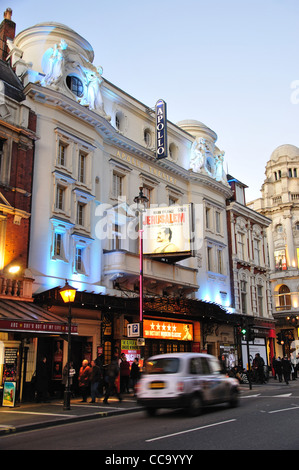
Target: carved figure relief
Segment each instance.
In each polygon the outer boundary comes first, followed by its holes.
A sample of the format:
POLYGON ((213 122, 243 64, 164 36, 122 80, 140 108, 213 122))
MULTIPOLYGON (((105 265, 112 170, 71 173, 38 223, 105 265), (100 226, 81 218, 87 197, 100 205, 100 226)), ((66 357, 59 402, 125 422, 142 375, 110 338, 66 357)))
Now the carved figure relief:
POLYGON ((223 168, 224 158, 224 152, 220 152, 217 150, 214 154, 214 150, 212 144, 205 139, 201 137, 197 137, 193 143, 191 148, 190 163, 190 169, 197 173, 201 173, 206 174, 219 181, 227 185, 226 175, 223 168))
POLYGON ((99 110, 103 111, 104 107, 103 105, 103 101, 100 88, 102 81, 103 81, 101 76, 103 71, 102 67, 97 67, 97 71, 87 70, 85 76, 86 74, 86 92, 84 98, 80 101, 82 105, 88 106, 92 110, 99 110))
POLYGON ((66 50, 68 46, 66 42, 62 39, 59 45, 55 44, 53 48, 48 49, 43 56, 42 65, 45 76, 42 80, 41 83, 42 86, 55 85, 62 79, 65 63, 65 55, 64 51, 66 50))
POLYGON ((215 155, 215 178, 217 181, 226 182, 227 182, 226 175, 224 171, 223 165, 224 163, 224 159, 225 151, 224 153, 223 151, 215 155))
POLYGON ((48 49, 45 53, 42 60, 42 67, 45 75, 39 83, 43 86, 52 87, 61 92, 68 95, 82 105, 87 107, 91 110, 96 112, 110 121, 110 116, 106 115, 104 109, 104 105, 101 88, 103 80, 102 77, 103 70, 101 66, 96 67, 75 50, 69 47, 67 43, 62 39, 59 44, 55 44, 53 47, 48 49), (77 91, 70 85, 75 82, 76 79, 77 91), (80 86, 80 94, 77 87, 80 86))
POLYGON ((196 139, 193 143, 191 149, 190 168, 195 172, 200 172, 203 167, 205 163, 206 153, 206 142, 204 138, 196 138, 196 139))

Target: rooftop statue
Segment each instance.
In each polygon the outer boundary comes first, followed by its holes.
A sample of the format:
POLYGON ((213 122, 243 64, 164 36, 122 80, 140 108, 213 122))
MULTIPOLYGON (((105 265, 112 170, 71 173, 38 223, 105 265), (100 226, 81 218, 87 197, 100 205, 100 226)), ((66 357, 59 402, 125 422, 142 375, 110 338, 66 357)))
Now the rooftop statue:
POLYGON ((55 85, 62 79, 65 63, 65 51, 68 46, 66 42, 62 39, 59 45, 55 44, 53 48, 48 49, 45 53, 43 57, 43 69, 45 73, 45 77, 41 80, 41 85, 46 86, 51 85, 55 85))

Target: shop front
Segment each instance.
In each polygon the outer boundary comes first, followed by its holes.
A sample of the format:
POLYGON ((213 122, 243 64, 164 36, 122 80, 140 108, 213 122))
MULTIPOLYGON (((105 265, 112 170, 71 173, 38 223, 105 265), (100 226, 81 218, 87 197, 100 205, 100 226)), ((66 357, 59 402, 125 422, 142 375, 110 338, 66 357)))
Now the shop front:
MULTIPOLYGON (((59 317, 49 311, 42 308, 36 305, 32 302, 8 300, 0 300, 0 403, 2 406, 3 400, 3 390, 7 388, 8 384, 13 384, 14 388, 15 401, 20 401, 30 399, 31 392, 30 388, 31 380, 34 374, 39 356, 46 353, 42 345, 47 343, 49 376, 50 380, 57 380, 61 381, 64 357, 63 352, 63 343, 66 338, 68 331, 68 325, 59 317)), ((72 324, 71 335, 77 335, 77 325, 72 324)))
POLYGON ((251 327, 252 333, 252 337, 250 341, 248 341, 248 348, 247 346, 247 342, 245 338, 242 338, 241 345, 242 343, 242 364, 243 368, 248 369, 249 367, 249 361, 250 363, 250 368, 252 368, 252 364, 256 354, 258 354, 263 358, 265 365, 269 367, 271 371, 272 366, 273 358, 275 354, 275 345, 274 343, 276 335, 275 334, 274 323, 269 323, 264 322, 262 323, 256 324, 251 327), (248 356, 248 350, 249 352, 249 359, 248 356))

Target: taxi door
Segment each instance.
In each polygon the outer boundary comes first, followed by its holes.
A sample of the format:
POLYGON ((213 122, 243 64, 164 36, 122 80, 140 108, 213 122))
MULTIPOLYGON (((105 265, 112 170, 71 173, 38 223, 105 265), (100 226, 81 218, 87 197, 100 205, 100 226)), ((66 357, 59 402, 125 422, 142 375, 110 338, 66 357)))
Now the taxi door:
POLYGON ((223 379, 223 377, 217 370, 210 362, 208 358, 202 357, 200 359, 200 366, 201 384, 203 392, 204 400, 209 403, 215 403, 223 400, 225 392, 225 385, 223 379))

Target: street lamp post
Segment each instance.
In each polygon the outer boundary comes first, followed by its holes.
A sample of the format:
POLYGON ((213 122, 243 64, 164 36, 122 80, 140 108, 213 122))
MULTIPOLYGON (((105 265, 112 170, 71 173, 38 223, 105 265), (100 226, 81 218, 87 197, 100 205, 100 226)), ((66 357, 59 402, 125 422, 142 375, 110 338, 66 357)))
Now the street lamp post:
POLYGON ((139 295, 140 298, 139 303, 139 313, 140 329, 140 333, 141 339, 143 336, 143 230, 142 213, 144 209, 144 205, 148 202, 148 198, 143 194, 143 187, 139 187, 139 195, 134 198, 134 202, 137 203, 137 208, 139 215, 139 273, 140 290, 139 295))
POLYGON ((59 292, 64 302, 67 303, 69 307, 68 312, 68 343, 67 366, 67 382, 66 387, 64 393, 64 403, 63 410, 70 410, 70 398, 71 394, 70 383, 70 371, 71 349, 71 335, 72 319, 71 304, 74 302, 77 289, 72 287, 68 284, 66 279, 65 285, 59 292))

